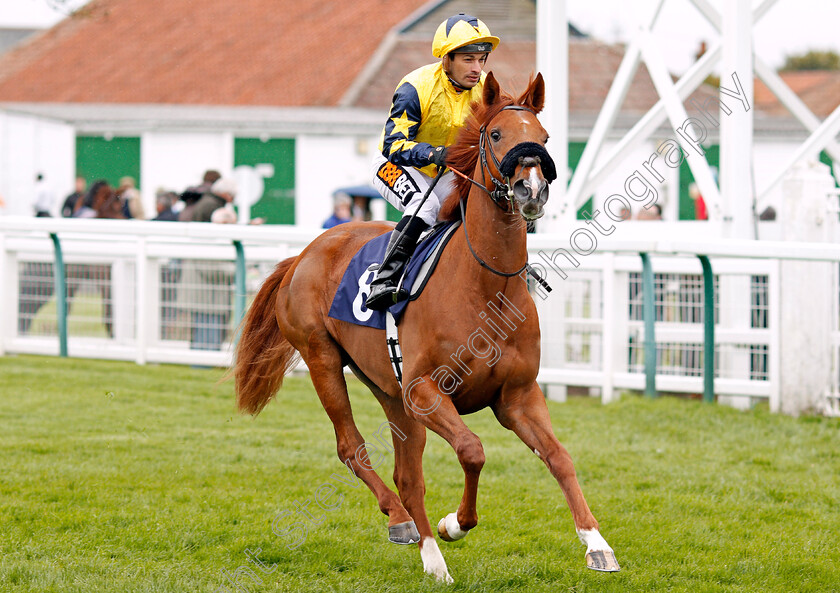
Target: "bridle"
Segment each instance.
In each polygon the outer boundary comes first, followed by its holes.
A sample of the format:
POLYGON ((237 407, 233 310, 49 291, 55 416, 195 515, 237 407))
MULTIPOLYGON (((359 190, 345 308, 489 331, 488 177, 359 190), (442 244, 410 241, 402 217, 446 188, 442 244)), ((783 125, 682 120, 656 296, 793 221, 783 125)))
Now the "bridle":
MULTIPOLYGON (((479 158, 482 172, 489 176, 494 186, 492 192, 488 187, 459 171, 450 167, 451 171, 485 191, 490 197, 494 204, 506 213, 515 213, 515 195, 509 180, 520 157, 528 153, 536 153, 536 164, 543 162, 547 170, 542 173, 549 183, 557 177, 553 161, 543 146, 532 142, 520 143, 510 150, 500 162, 487 139, 487 127, 496 116, 479 127, 479 158), (489 154, 497 170, 505 179, 501 181, 491 172, 486 155, 489 154)), ((508 278, 519 275, 526 270, 539 282, 547 287, 545 282, 530 265, 527 260, 521 268, 514 272, 508 273, 495 269, 478 256, 471 244, 467 233, 464 200, 459 200, 465 238, 469 249, 475 260, 484 268, 496 275, 508 278)), ((519 105, 507 105, 501 109, 499 113, 506 110, 527 111, 537 116, 532 109, 519 105)))
MULTIPOLYGON (((487 159, 488 152, 497 170, 501 172, 502 165, 496 156, 491 146, 487 141, 487 127, 492 121, 492 119, 479 127, 479 159, 483 172, 489 175, 495 189, 491 191, 484 185, 461 172, 451 168, 453 172, 473 184, 479 187, 488 194, 495 205, 507 213, 513 213, 515 209, 514 193, 510 183, 510 177, 506 176, 504 180, 497 179, 490 170, 487 159)), ((527 111, 537 116, 535 112, 527 107, 518 105, 507 105, 501 109, 499 113, 506 110, 527 111)))

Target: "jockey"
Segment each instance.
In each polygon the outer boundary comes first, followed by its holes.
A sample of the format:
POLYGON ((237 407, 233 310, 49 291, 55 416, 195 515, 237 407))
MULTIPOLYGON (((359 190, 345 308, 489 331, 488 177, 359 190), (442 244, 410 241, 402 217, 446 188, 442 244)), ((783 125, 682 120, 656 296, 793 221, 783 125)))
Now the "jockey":
POLYGON ((372 283, 365 307, 376 310, 384 310, 407 296, 403 291, 397 292, 397 286, 407 263, 414 252, 419 235, 435 222, 442 202, 452 187, 454 175, 449 171, 444 172, 420 209, 420 204, 434 177, 445 169, 446 148, 453 143, 469 112, 470 103, 481 100, 485 76, 483 68, 490 53, 500 42, 480 19, 461 13, 442 22, 435 33, 432 45, 432 54, 441 61, 418 68, 403 78, 397 86, 389 115, 381 136, 378 153, 372 162, 373 185, 385 199, 404 214, 392 234, 383 260, 372 283))

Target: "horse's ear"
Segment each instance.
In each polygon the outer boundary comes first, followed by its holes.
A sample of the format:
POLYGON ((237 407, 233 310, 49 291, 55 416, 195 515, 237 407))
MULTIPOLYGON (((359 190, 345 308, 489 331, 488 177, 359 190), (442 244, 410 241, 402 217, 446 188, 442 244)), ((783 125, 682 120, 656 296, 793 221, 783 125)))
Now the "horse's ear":
POLYGON ((537 73, 536 77, 532 81, 528 88, 519 100, 519 103, 531 109, 534 113, 538 113, 543 109, 545 102, 545 84, 541 73, 537 73))
POLYGON ((486 106, 489 106, 495 103, 499 98, 501 93, 499 85, 492 71, 486 75, 483 90, 483 101, 486 106))

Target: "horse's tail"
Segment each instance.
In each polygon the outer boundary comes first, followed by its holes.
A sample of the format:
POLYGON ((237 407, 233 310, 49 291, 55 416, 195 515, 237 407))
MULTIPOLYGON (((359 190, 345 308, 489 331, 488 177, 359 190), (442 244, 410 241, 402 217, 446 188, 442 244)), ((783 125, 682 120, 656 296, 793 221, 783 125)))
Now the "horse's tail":
POLYGON ((262 410, 281 387, 285 374, 297 364, 299 356, 296 350, 281 333, 276 316, 276 298, 280 284, 297 258, 292 257, 282 261, 276 266, 275 270, 265 281, 258 292, 245 317, 241 334, 236 350, 235 363, 232 372, 234 376, 237 396, 237 406, 240 411, 256 415, 262 410))

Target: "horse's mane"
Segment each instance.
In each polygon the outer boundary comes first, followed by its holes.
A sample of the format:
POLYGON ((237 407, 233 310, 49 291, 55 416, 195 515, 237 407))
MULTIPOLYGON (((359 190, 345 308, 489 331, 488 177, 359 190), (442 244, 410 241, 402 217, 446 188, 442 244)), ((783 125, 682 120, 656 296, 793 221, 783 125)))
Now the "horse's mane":
MULTIPOLYGON (((479 157, 479 139, 481 126, 490 121, 507 106, 518 103, 509 94, 502 93, 492 105, 488 106, 483 101, 473 102, 470 107, 471 112, 459 133, 454 144, 447 150, 446 160, 449 167, 458 171, 469 177, 473 176, 479 157)), ((439 220, 450 221, 460 219, 460 200, 466 200, 473 185, 468 180, 456 175, 453 189, 449 195, 444 201, 438 216, 439 220)))

